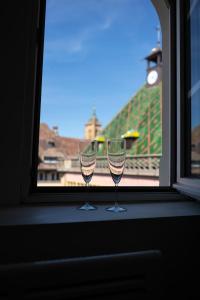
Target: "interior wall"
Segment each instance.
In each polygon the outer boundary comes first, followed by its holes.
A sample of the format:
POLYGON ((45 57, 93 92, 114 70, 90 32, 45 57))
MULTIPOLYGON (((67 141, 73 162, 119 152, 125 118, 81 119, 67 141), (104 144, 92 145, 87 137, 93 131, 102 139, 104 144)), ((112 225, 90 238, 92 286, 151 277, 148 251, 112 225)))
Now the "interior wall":
MULTIPOLYGON (((171 296, 176 299, 198 299, 193 297, 199 293, 198 275, 200 265, 199 256, 200 246, 198 242, 199 236, 200 220, 197 215, 196 217, 190 217, 145 219, 103 222, 90 222, 58 224, 46 224, 35 226, 33 225, 0 227, 1 244, 0 251, 0 279, 2 275, 2 266, 11 263, 15 263, 38 262, 43 261, 47 263, 53 260, 57 260, 61 259, 61 269, 62 263, 62 259, 73 258, 87 257, 120 253, 140 252, 142 251, 157 250, 161 252, 161 259, 158 276, 156 277, 158 281, 153 283, 162 290, 162 297, 153 299, 171 299, 171 296)), ((68 277, 79 281, 81 274, 72 272, 68 277)), ((148 272, 152 273, 156 265, 150 266, 146 266, 148 272)), ((94 274, 89 276, 95 276, 97 271, 94 263, 92 271, 94 274)), ((120 275, 121 270, 116 263, 115 268, 120 275)), ((33 273, 29 272, 31 277, 34 278, 34 268, 33 273)), ((59 276, 56 280, 59 289, 59 276)), ((11 271, 10 273, 11 278, 15 278, 11 271)), ((80 272, 88 272, 80 268, 80 272)), ((60 282, 65 279, 61 275, 60 282)), ((144 299, 148 299, 148 293, 144 299)), ((45 275, 48 276, 47 269, 45 275)))
POLYGON ((19 200, 20 194, 21 162, 22 130, 24 114, 23 108, 25 99, 26 71, 26 65, 28 41, 32 37, 28 36, 28 13, 31 1, 29 0, 21 0, 19 1, 3 1, 1 4, 1 54, 1 81, 1 107, 0 111, 1 129, 1 145, 0 149, 1 165, 1 194, 3 191, 3 195, 0 199, 1 204, 7 204, 8 202, 17 203, 19 200))
MULTIPOLYGON (((25 109, 27 101, 33 101, 33 99, 28 99, 27 88, 27 76, 30 63, 30 59, 31 43, 35 42, 31 33, 31 25, 33 13, 33 4, 38 2, 33 0, 21 0, 19 1, 2 1, 1 6, 1 71, 2 75, 1 94, 1 107, 0 111, 1 129, 1 173, 1 192, 3 195, 0 199, 0 204, 6 205, 19 203, 21 191, 21 185, 24 165, 28 163, 24 160, 23 153, 23 148, 28 146, 24 144, 25 128, 30 126, 31 122, 30 117, 25 109)), ((30 144, 30 138, 26 141, 30 144)))

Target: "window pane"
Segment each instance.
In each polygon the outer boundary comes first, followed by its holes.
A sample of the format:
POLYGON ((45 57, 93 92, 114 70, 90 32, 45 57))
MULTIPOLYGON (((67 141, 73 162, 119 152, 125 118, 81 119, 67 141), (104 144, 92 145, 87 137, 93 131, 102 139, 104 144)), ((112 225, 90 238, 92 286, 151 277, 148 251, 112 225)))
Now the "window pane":
POLYGON ((194 0, 190 0, 190 10, 188 15, 190 30, 190 54, 191 62, 190 81, 190 85, 188 95, 191 102, 191 171, 192 175, 200 176, 200 1, 194 0))
MULTIPOLYGON (((48 176, 48 186, 52 180, 52 185, 59 184, 55 179, 63 186, 80 186, 85 185, 84 178, 81 173, 79 155, 82 142, 86 151, 94 138, 97 142, 96 165, 90 184, 96 186, 115 186, 108 167, 107 154, 107 140, 113 138, 122 138, 126 140, 126 160, 123 175, 119 185, 124 186, 159 186, 159 169, 162 150, 162 61, 161 33, 158 16, 150 0, 47 0, 45 29, 42 89, 38 172, 50 175, 52 171, 55 176, 48 176)), ((41 181, 37 185, 46 185, 45 180, 41 181)))

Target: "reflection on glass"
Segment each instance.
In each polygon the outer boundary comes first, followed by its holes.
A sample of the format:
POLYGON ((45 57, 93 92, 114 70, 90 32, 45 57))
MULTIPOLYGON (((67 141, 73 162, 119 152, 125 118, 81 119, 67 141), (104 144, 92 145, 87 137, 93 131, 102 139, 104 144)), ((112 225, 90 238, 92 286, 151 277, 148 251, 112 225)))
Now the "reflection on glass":
MULTIPOLYGON (((81 142, 80 140, 79 147, 79 153, 80 163, 81 173, 87 187, 88 187, 93 175, 96 164, 97 143, 96 141, 92 141, 89 145, 86 146, 85 142, 81 142)), ((86 202, 83 206, 82 205, 79 209, 88 211, 89 210, 94 210, 97 208, 93 206, 87 201, 86 202)))
MULTIPOLYGON (((116 199, 117 197, 117 188, 120 181, 122 177, 125 164, 126 154, 126 143, 125 139, 121 138, 119 139, 111 139, 107 141, 107 158, 111 176, 115 184, 116 194, 116 199)), ((115 204, 115 205, 106 209, 107 210, 113 212, 123 212, 127 210, 124 208, 119 206, 118 203, 117 198, 115 204)))
POLYGON ((189 35, 190 55, 190 63, 191 63, 189 75, 190 77, 189 81, 189 86, 188 97, 191 102, 191 173, 194 177, 194 175, 200 176, 200 1, 190 0, 190 6, 188 14, 189 27, 190 37, 189 35))

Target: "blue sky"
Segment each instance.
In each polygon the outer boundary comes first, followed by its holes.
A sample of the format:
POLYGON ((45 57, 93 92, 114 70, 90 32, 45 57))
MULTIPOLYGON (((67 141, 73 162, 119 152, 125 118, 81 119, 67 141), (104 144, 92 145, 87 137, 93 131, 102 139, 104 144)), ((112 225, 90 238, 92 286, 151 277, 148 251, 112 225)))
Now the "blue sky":
POLYGON ((47 0, 43 71, 41 114, 40 122, 45 122, 51 127, 55 125, 59 126, 59 134, 70 137, 84 137, 84 125, 91 116, 93 108, 95 106, 97 116, 104 128, 145 82, 146 70, 146 64, 144 57, 149 54, 152 48, 156 46, 157 39, 156 28, 160 21, 150 0, 47 0))

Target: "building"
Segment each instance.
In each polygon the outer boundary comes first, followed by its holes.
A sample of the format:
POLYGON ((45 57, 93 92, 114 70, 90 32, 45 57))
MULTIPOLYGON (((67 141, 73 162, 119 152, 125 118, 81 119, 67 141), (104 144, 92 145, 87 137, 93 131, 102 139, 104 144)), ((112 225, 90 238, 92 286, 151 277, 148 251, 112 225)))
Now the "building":
POLYGON ((39 150, 38 167, 37 178, 38 186, 48 185, 52 186, 63 186, 66 184, 64 176, 68 169, 70 169, 72 160, 74 157, 78 158, 79 152, 79 144, 81 140, 86 146, 89 142, 89 140, 80 139, 76 138, 71 138, 63 137, 58 134, 58 128, 57 126, 50 129, 47 124, 42 123, 40 124, 39 145, 39 150))

